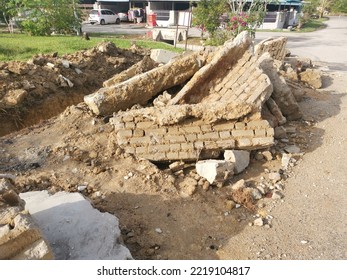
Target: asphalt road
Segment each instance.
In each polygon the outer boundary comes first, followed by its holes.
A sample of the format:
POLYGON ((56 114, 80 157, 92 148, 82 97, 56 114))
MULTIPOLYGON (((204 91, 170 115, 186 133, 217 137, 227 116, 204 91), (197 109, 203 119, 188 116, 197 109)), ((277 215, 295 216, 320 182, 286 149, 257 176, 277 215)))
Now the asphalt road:
POLYGON ((121 24, 112 24, 102 25, 96 24, 92 25, 88 23, 84 23, 82 26, 82 32, 93 33, 102 33, 109 34, 122 35, 126 34, 131 35, 145 35, 148 30, 149 29, 145 28, 145 24, 144 23, 138 24, 130 23, 126 23, 122 22, 121 24))
POLYGON ((328 66, 330 70, 343 71, 347 71, 347 17, 331 17, 327 22, 327 28, 318 31, 305 33, 283 32, 256 32, 256 42, 269 37, 275 37, 284 36, 288 37, 287 48, 294 54, 299 56, 311 58, 312 61, 325 62, 328 66))

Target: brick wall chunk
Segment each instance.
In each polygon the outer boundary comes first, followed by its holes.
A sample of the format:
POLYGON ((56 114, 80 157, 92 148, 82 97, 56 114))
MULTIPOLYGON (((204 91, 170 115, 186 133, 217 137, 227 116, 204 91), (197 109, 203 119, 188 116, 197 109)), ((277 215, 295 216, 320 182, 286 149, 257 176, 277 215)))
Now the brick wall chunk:
POLYGON ((248 148, 252 147, 252 144, 251 139, 247 138, 240 138, 236 140, 236 147, 241 148, 248 148))
POLYGON ((128 138, 132 137, 133 133, 133 131, 131 130, 121 130, 118 132, 118 136, 121 137, 128 138))
POLYGON ((232 136, 237 137, 241 137, 239 138, 246 137, 250 137, 250 138, 254 136, 254 131, 252 130, 234 130, 230 133, 232 133, 232 136))
POLYGON ((184 127, 180 127, 179 130, 180 132, 187 133, 201 133, 201 128, 198 126, 182 126, 184 127))
POLYGON ((184 136, 182 135, 166 135, 165 138, 165 140, 169 140, 170 143, 181 143, 186 142, 186 140, 184 136))
POLYGON ((138 122, 136 125, 137 128, 142 129, 153 128, 154 125, 153 122, 138 122))

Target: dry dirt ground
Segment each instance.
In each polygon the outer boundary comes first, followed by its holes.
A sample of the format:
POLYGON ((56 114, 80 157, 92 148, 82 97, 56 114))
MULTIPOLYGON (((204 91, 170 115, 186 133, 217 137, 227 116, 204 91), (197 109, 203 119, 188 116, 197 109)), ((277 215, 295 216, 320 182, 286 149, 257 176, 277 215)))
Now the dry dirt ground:
MULTIPOLYGON (((346 159, 344 153, 346 146, 346 91, 347 73, 331 72, 325 73, 323 90, 308 89, 300 105, 305 115, 302 120, 285 124, 292 131, 286 140, 280 141, 270 150, 275 158, 268 161, 253 152, 250 166, 222 188, 212 187, 190 189, 189 183, 200 179, 195 171, 194 164, 187 164, 181 173, 175 174, 165 164, 157 165, 125 153, 113 143, 113 128, 108 122, 108 118, 95 118, 83 103, 68 107, 62 114, 38 124, 0 138, 0 173, 16 175, 16 186, 20 192, 46 189, 53 193, 62 190, 73 192, 81 190, 99 210, 110 212, 119 218, 124 241, 135 259, 343 259, 347 258, 346 219, 346 159), (240 207, 231 209, 231 186, 241 178, 255 186, 262 184, 269 189, 269 194, 257 201, 257 209, 253 211, 247 203, 240 207), (280 149, 289 144, 296 144, 301 150, 287 170, 281 170, 280 149), (268 179, 271 171, 281 171, 283 180, 276 186, 268 179), (276 187, 285 196, 281 199, 271 199, 272 190, 276 187), (262 226, 252 225, 257 217, 263 217, 266 224, 262 226)), ((46 103, 46 111, 52 110, 46 103)))

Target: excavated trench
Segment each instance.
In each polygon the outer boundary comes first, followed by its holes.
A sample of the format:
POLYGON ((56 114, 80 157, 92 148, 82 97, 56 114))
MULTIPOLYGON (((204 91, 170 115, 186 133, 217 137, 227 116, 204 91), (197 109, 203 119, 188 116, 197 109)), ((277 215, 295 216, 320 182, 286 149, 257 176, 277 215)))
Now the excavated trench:
POLYGON ((73 54, 61 56, 61 57, 56 54, 48 55, 38 55, 26 62, 19 62, 13 61, 0 63, 0 137, 8 134, 39 123, 52 117, 56 116, 65 110, 68 106, 75 105, 83 101, 84 96, 92 93, 96 90, 101 87, 104 81, 125 70, 141 60, 147 54, 147 50, 135 48, 127 50, 117 48, 114 44, 107 42, 99 45, 89 50, 77 52, 73 54))

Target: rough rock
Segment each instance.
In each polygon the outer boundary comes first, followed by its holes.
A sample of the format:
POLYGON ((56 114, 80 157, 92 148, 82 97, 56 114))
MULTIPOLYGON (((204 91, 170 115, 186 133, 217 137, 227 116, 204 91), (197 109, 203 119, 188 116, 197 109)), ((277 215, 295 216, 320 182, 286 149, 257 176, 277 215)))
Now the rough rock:
POLYGON ((282 199, 284 197, 283 194, 276 190, 272 193, 272 197, 270 198, 277 200, 282 199))
POLYGON ((181 191, 181 195, 185 197, 190 196, 191 196, 195 193, 198 182, 194 178, 186 177, 179 185, 181 191))
POLYGON ((267 161, 269 161, 273 160, 273 157, 271 152, 269 151, 263 151, 262 153, 264 157, 267 161))
POLYGON ((34 218, 47 238, 57 259, 71 259, 114 259, 123 260, 132 258, 128 249, 119 242, 121 238, 118 220, 116 217, 108 213, 102 213, 92 207, 90 203, 79 193, 70 193, 60 192, 50 196, 47 191, 37 192, 27 192, 20 195, 26 202, 26 208, 34 218))
POLYGON ((264 222, 262 218, 260 217, 256 219, 255 219, 253 223, 255 226, 260 226, 260 227, 264 225, 264 222))
POLYGON ((282 167, 285 171, 288 168, 290 161, 292 157, 291 154, 282 153, 284 154, 282 154, 281 163, 282 167))
POLYGON ((282 126, 277 126, 279 127, 275 127, 274 132, 275 133, 274 136, 276 139, 280 139, 287 138, 286 129, 282 126))
POLYGON ((281 176, 280 173, 276 172, 270 172, 269 175, 268 174, 270 180, 276 183, 277 182, 281 180, 281 176))
POLYGON ((232 191, 233 190, 237 190, 240 189, 245 188, 247 187, 246 182, 244 179, 241 179, 239 180, 231 186, 232 191))
POLYGON ((226 180, 230 178, 234 175, 234 163, 228 161, 218 160, 206 160, 204 161, 198 161, 196 164, 196 170, 198 174, 202 177, 206 178, 209 183, 212 184, 217 184, 222 183, 226 180))
POLYGON ((269 109, 270 112, 274 115, 277 120, 278 124, 281 125, 285 124, 287 120, 286 119, 282 114, 282 113, 280 109, 274 100, 271 97, 267 100, 266 104, 269 109))
POLYGON ((301 81, 305 82, 311 86, 317 89, 321 88, 322 86, 322 76, 321 71, 313 69, 307 69, 306 71, 302 72, 299 74, 300 78, 301 81))
POLYGON ((26 90, 22 89, 17 89, 15 90, 10 90, 3 98, 7 105, 17 105, 21 103, 25 98, 28 94, 28 93, 26 90))
POLYGON ((235 166, 234 169, 234 173, 237 174, 241 173, 244 170, 248 167, 250 160, 250 153, 249 151, 237 150, 226 150, 224 153, 224 160, 228 161, 233 162, 235 166))

